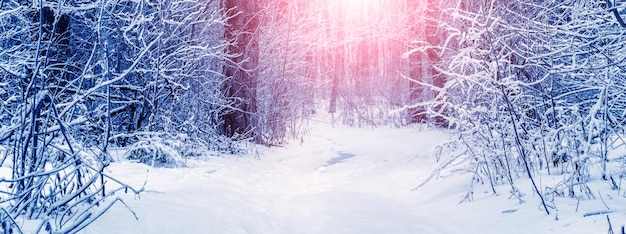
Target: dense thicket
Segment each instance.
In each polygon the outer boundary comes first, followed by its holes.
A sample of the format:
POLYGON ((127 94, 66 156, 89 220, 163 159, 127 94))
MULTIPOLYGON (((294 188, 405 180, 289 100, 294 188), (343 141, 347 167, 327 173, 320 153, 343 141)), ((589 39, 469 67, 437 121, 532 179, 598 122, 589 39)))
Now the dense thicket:
POLYGON ((133 147, 131 158, 168 165, 180 163, 180 157, 193 153, 190 149, 211 150, 227 150, 233 146, 218 127, 219 115, 231 106, 220 90, 226 78, 220 70, 231 57, 224 48, 230 43, 222 37, 225 16, 217 1, 43 1, 1 1, 0 6, 0 81, 1 88, 0 140, 3 150, 1 166, 11 168, 11 175, 0 180, 2 185, 0 223, 4 231, 19 230, 16 219, 22 217, 41 221, 38 229, 53 232, 72 233, 86 226, 119 200, 109 197, 116 191, 129 188, 104 174, 103 170, 112 160, 106 151, 110 145, 133 147))
MULTIPOLYGON (((472 183, 478 181, 490 184, 496 194, 495 184, 510 184, 510 193, 523 200, 514 182, 522 175, 532 181, 533 189, 541 200, 547 213, 554 207, 553 198, 557 196, 567 196, 579 199, 595 198, 588 184, 593 178, 602 178, 617 190, 624 170, 606 167, 611 161, 621 165, 621 158, 609 158, 610 150, 623 144, 624 104, 624 30, 606 2, 600 1, 516 1, 512 2, 492 1, 460 1, 441 7, 441 13, 447 16, 437 23, 447 34, 447 38, 435 46, 415 48, 412 53, 435 48, 443 58, 435 67, 447 80, 443 88, 433 88, 438 93, 432 102, 424 103, 431 115, 445 119, 460 137, 447 147, 461 148, 463 153, 444 160, 442 166, 449 166, 454 160, 468 160, 472 165, 467 169, 475 175, 472 183), (536 178, 544 175, 563 175, 563 180, 554 187, 541 187, 536 178)), ((466 199, 473 198, 471 188, 466 199)))

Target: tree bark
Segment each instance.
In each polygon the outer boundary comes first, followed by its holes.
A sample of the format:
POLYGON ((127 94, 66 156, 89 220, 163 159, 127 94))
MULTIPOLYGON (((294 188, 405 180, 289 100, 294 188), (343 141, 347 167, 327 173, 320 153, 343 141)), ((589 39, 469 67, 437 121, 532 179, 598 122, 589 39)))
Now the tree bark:
POLYGON ((261 138, 256 133, 255 128, 257 123, 256 118, 257 106, 256 96, 258 56, 258 43, 256 31, 258 27, 259 21, 257 16, 258 8, 256 0, 225 0, 225 6, 228 11, 228 21, 225 32, 225 38, 232 43, 227 49, 228 54, 235 56, 231 61, 226 63, 224 69, 224 73, 228 79, 223 90, 230 103, 232 110, 222 116, 223 124, 223 134, 230 137, 236 136, 240 136, 244 138, 251 138, 258 142, 261 138))

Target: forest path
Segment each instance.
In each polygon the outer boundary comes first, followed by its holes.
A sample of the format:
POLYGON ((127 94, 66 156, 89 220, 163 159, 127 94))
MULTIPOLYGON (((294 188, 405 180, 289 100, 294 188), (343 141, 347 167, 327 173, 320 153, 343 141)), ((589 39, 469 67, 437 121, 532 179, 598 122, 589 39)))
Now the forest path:
POLYGON ((299 142, 282 147, 257 149, 260 160, 250 156, 235 158, 212 158, 189 161, 189 168, 149 168, 145 165, 127 162, 116 163, 110 167, 110 173, 139 187, 148 176, 146 192, 141 195, 141 199, 124 198, 140 219, 136 222, 123 206, 116 206, 83 233, 434 233, 441 232, 429 225, 442 216, 427 212, 430 198, 411 190, 430 174, 435 162, 429 155, 435 145, 446 139, 445 133, 429 130, 421 131, 414 128, 397 129, 391 128, 359 129, 330 126, 324 123, 317 123, 309 134, 299 142))
POLYGON ((440 142, 446 137, 439 132, 426 131, 417 138, 412 139, 416 129, 353 129, 320 125, 304 140, 302 146, 278 150, 283 152, 266 156, 268 160, 276 160, 275 170, 280 173, 269 173, 276 175, 284 175, 291 178, 275 178, 269 175, 267 187, 279 180, 287 185, 280 194, 284 196, 276 204, 278 220, 282 220, 287 233, 414 233, 435 232, 423 219, 424 214, 417 207, 417 194, 411 191, 424 177, 430 174, 433 164, 422 162, 429 154, 434 146, 433 142, 440 142), (398 139, 412 135, 409 139, 398 139))

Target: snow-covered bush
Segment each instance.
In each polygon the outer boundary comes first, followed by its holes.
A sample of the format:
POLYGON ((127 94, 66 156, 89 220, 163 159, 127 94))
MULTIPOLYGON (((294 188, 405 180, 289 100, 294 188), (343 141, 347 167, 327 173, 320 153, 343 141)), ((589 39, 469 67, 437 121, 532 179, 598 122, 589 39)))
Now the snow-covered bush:
MULTIPOLYGON (((523 176, 532 181, 533 190, 541 200, 547 213, 554 204, 544 200, 545 196, 567 196, 579 199, 594 199, 588 183, 597 177, 606 180, 612 179, 607 170, 608 154, 618 141, 623 130, 625 98, 624 93, 624 44, 618 27, 601 3, 572 1, 532 3, 487 1, 488 2, 456 5, 444 10, 450 21, 438 24, 449 33, 446 43, 441 51, 443 58, 437 69, 448 78, 445 87, 434 90, 438 93, 433 102, 425 103, 430 115, 446 119, 459 135, 457 144, 467 148, 462 158, 469 162, 466 169, 476 176, 471 180, 489 184, 495 194, 497 185, 510 184, 510 193, 518 193, 514 182, 523 176), (563 180, 553 186, 540 187, 535 178, 550 175, 563 175, 563 180), (592 170, 599 165, 600 170, 592 170)), ((416 48, 413 53, 423 51, 416 48)))
POLYGON ((141 139, 131 145, 126 155, 126 158, 132 160, 137 160, 142 163, 156 167, 185 167, 184 157, 181 154, 181 149, 183 149, 181 139, 164 139, 160 137, 154 136, 143 139, 141 139))
POLYGON ((196 138, 192 138, 185 134, 171 134, 155 132, 147 133, 146 132, 133 134, 134 142, 128 147, 124 156, 126 159, 133 160, 155 167, 185 167, 187 158, 216 155, 231 154, 238 154, 242 153, 245 146, 240 145, 246 141, 237 141, 225 137, 215 138, 210 142, 206 142, 201 139, 196 138))

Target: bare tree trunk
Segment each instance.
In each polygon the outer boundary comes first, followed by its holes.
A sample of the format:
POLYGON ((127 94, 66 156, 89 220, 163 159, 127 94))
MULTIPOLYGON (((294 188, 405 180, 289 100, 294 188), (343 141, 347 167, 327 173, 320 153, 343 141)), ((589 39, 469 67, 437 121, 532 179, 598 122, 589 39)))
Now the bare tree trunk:
MULTIPOLYGON (((409 56, 409 74, 411 78, 425 82, 425 77, 427 75, 428 65, 428 57, 421 53, 414 53, 409 56)), ((409 99, 413 102, 420 102, 424 101, 424 87, 420 84, 416 82, 409 82, 409 99)), ((415 23, 424 19, 419 19, 418 15, 409 13, 409 25, 413 25, 409 29, 412 35, 423 35, 425 30, 425 23, 417 24, 415 23)), ((414 108, 409 111, 410 119, 410 123, 418 123, 426 121, 425 120, 424 110, 422 106, 418 108, 414 108)), ((407 2, 408 12, 417 11, 420 3, 416 2, 407 2)))
POLYGON ((258 54, 258 42, 256 36, 256 32, 259 23, 256 15, 258 8, 256 0, 225 0, 225 6, 228 11, 228 24, 225 32, 225 36, 231 43, 227 50, 228 54, 235 56, 230 64, 226 64, 225 69, 225 74, 228 78, 223 91, 227 98, 229 98, 232 104, 233 110, 222 116, 223 124, 223 133, 229 137, 238 136, 245 138, 252 138, 258 142, 261 138, 257 136, 255 128, 257 123, 256 119, 257 105, 256 97, 258 54))
POLYGON ((339 76, 343 75, 343 64, 342 53, 339 53, 344 51, 338 48, 335 52, 335 56, 333 56, 334 62, 334 70, 332 73, 332 82, 331 87, 330 100, 329 113, 333 113, 332 114, 336 113, 337 109, 336 105, 337 105, 338 94, 339 88, 339 80, 342 78, 339 76))

